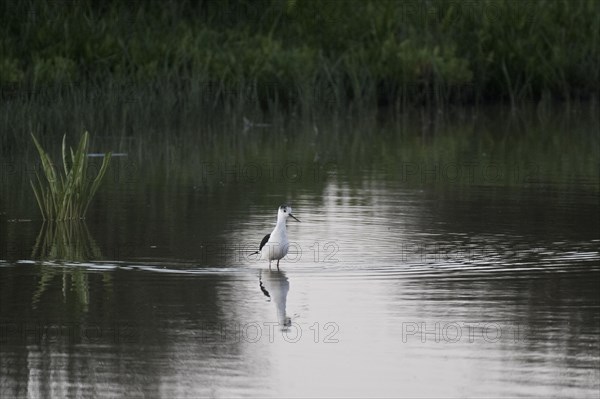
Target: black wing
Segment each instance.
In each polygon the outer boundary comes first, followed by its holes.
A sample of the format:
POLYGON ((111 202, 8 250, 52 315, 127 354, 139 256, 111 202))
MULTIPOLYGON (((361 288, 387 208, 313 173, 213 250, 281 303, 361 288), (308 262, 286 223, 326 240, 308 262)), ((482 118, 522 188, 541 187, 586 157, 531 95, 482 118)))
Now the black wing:
POLYGON ((267 234, 263 239, 260 244, 259 249, 260 252, 264 246, 268 241, 270 237, 270 234, 267 234))

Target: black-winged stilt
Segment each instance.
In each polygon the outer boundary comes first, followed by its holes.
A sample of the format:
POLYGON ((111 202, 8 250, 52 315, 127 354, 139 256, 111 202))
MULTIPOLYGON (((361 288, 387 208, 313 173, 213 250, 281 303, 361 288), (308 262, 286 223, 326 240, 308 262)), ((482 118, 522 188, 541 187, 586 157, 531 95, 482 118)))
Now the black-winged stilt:
POLYGON ((292 208, 289 206, 284 204, 279 207, 277 217, 277 222, 275 228, 271 233, 266 235, 260 243, 259 250, 251 254, 260 254, 269 260, 269 268, 271 268, 271 262, 277 259, 277 268, 279 271, 279 261, 288 254, 289 244, 287 235, 286 222, 288 216, 300 222, 292 213, 292 208))

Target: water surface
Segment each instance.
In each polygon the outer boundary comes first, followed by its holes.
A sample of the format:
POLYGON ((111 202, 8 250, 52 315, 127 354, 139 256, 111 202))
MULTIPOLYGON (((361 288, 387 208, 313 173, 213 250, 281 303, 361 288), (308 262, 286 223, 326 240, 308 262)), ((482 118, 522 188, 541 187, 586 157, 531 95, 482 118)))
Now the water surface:
POLYGON ((327 145, 318 137, 342 134, 323 126, 296 137, 254 130, 255 137, 214 142, 226 149, 212 157, 203 152, 194 159, 195 143, 187 150, 154 149, 146 143, 137 149, 143 153, 113 161, 113 174, 102 189, 85 224, 63 227, 40 222, 22 173, 5 176, 17 189, 3 192, 2 251, 0 266, 0 368, 2 396, 55 397, 141 395, 172 397, 300 397, 311 396, 452 397, 513 396, 597 397, 600 386, 600 293, 600 245, 597 172, 598 153, 584 132, 567 140, 549 136, 556 144, 537 145, 529 135, 498 138, 496 134, 439 132, 432 136, 402 135, 392 129, 372 133, 346 132, 336 145, 327 145), (274 224, 278 204, 289 201, 301 223, 287 222, 292 249, 278 271, 250 254, 274 224), (144 150, 163 155, 161 159, 145 157, 144 150))

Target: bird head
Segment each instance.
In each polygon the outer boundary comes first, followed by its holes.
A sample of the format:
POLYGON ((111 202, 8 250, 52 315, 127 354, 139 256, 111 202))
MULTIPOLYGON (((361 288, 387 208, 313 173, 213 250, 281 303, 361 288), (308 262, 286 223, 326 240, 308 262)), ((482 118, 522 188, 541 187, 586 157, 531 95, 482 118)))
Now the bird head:
POLYGON ((291 217, 297 221, 300 222, 292 213, 292 208, 288 205, 284 204, 279 207, 278 214, 278 218, 281 217, 287 219, 288 216, 291 217))

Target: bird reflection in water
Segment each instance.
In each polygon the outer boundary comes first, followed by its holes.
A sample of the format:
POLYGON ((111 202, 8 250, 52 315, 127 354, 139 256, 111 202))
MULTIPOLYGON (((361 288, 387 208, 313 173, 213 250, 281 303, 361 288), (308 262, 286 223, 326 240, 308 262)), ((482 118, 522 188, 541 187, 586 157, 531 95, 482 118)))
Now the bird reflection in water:
POLYGON ((286 315, 286 302, 290 284, 285 272, 280 270, 275 270, 263 271, 261 270, 259 274, 259 286, 262 292, 268 300, 274 303, 276 307, 277 316, 277 320, 282 330, 286 330, 291 324, 291 318, 286 315))

